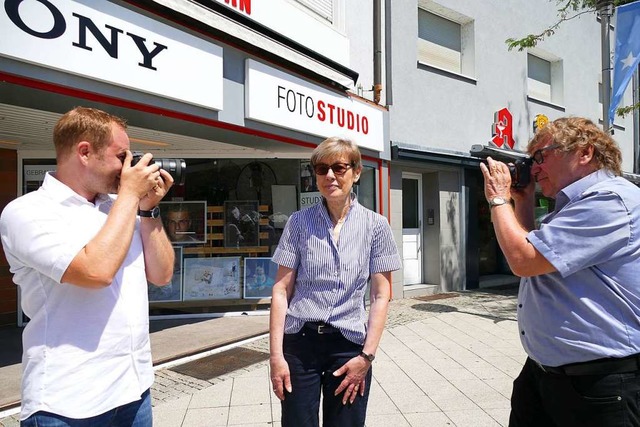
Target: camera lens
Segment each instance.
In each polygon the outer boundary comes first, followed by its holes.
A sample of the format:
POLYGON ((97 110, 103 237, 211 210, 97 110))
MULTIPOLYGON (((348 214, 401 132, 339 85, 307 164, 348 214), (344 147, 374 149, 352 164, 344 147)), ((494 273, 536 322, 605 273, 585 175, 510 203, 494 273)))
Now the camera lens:
POLYGON ((524 159, 519 159, 514 162, 514 164, 509 164, 508 167, 511 175, 512 187, 517 188, 523 188, 528 186, 530 182, 531 178, 531 172, 532 158, 526 158, 524 159))
POLYGON ((170 173, 174 180, 174 185, 183 185, 185 181, 186 163, 184 159, 173 159, 157 158, 159 159, 154 159, 155 163, 159 165, 160 168, 165 170, 170 173))
MULTIPOLYGON (((186 169, 186 163, 184 159, 153 158, 148 164, 158 164, 159 167, 169 172, 173 179, 175 185, 182 185, 185 183, 186 169)), ((144 154, 143 152, 135 151, 131 153, 133 156, 131 166, 135 166, 140 160, 144 154)))

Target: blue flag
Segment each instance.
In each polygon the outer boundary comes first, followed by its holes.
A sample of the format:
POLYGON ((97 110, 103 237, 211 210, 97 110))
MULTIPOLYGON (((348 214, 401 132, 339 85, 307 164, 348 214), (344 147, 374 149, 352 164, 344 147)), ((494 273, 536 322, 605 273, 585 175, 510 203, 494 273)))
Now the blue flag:
POLYGON ((615 39, 614 72, 611 103, 609 113, 610 122, 613 126, 615 111, 632 77, 640 62, 640 1, 634 2, 617 7, 617 16, 615 32, 615 39))

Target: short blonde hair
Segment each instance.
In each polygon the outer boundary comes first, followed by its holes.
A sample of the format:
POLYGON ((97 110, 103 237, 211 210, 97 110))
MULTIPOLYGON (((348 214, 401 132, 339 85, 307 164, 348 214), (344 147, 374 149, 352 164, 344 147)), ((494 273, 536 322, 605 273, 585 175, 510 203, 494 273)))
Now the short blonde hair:
POLYGON ((586 148, 590 146, 594 147, 594 154, 593 159, 598 169, 607 169, 619 176, 623 174, 621 167, 622 157, 621 152, 617 144, 610 135, 602 130, 590 120, 582 117, 566 117, 554 120, 538 130, 528 145, 528 153, 532 151, 534 147, 548 138, 552 138, 552 144, 559 144, 558 150, 564 152, 572 152, 586 148))
POLYGON ((354 169, 359 169, 362 163, 360 150, 353 140, 337 137, 331 137, 326 139, 314 149, 311 158, 311 164, 314 165, 321 163, 326 160, 340 157, 346 155, 354 169))
POLYGON ((125 120, 98 109, 82 107, 76 107, 63 115, 56 124, 53 131, 53 139, 57 157, 59 158, 72 150, 75 145, 82 141, 88 141, 97 152, 101 152, 110 142, 112 137, 112 122, 126 131, 127 125, 125 120))

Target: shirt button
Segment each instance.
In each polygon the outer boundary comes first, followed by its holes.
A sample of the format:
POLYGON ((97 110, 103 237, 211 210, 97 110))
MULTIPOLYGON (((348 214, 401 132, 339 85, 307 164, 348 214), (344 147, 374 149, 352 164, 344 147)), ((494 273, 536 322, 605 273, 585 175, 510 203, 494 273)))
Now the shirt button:
POLYGON ((523 305, 522 304, 518 304, 518 307, 521 308, 522 308, 523 305))
POLYGON ((524 335, 525 335, 525 331, 521 331, 521 334, 524 335))
POLYGON ((338 276, 338 271, 335 271, 334 275, 337 276, 338 276))

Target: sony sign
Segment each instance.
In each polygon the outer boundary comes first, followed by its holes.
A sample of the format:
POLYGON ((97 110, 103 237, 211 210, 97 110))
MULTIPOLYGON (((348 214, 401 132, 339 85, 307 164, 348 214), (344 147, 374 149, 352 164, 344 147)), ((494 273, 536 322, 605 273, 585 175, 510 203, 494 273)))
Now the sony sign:
POLYGON ((0 55, 43 66, 197 105, 218 110, 222 109, 222 48, 107 1, 94 2, 63 0, 5 0, 0 15, 0 28, 4 29, 0 40, 0 55))

